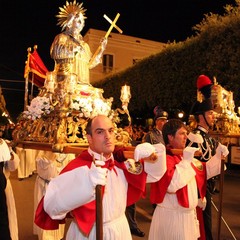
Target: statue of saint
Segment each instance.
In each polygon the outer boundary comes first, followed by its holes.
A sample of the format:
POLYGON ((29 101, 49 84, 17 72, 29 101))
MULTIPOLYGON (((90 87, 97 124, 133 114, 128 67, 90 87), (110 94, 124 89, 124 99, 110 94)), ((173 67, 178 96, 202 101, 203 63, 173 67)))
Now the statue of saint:
POLYGON ((88 84, 90 85, 89 74, 89 70, 93 68, 98 65, 101 61, 103 52, 106 49, 107 39, 103 38, 100 43, 100 51, 92 57, 92 54, 89 46, 83 39, 81 32, 85 24, 85 11, 87 10, 82 7, 82 4, 76 3, 76 0, 72 2, 66 2, 66 4, 63 8, 59 8, 60 10, 59 14, 56 16, 58 19, 58 23, 62 28, 62 32, 56 36, 51 46, 50 53, 55 62, 54 71, 56 75, 56 81, 59 82, 64 81, 68 75, 76 75, 77 83, 88 84))

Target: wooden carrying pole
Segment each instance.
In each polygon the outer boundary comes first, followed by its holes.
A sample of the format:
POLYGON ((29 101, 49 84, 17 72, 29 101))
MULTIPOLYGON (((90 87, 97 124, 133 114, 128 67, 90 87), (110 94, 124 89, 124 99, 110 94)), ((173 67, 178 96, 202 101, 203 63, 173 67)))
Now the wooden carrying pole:
POLYGON ((102 200, 103 195, 102 192, 102 187, 101 185, 97 185, 95 190, 96 192, 96 240, 103 240, 103 217, 102 200))
MULTIPOLYGON (((20 146, 25 149, 35 149, 39 150, 52 151, 52 145, 48 143, 30 142, 31 141, 26 142, 26 141, 24 142, 19 142, 19 146, 20 146)), ((85 147, 73 144, 72 146, 70 145, 68 145, 64 146, 63 151, 63 153, 72 153, 77 155, 82 153, 82 151, 86 150, 88 146, 86 145, 85 147)), ((135 147, 133 146, 125 146, 124 149, 123 153, 125 158, 134 158, 134 153, 135 147)), ((182 155, 183 153, 183 149, 171 149, 172 153, 178 155, 182 155)), ((201 152, 197 151, 194 154, 194 156, 201 156, 201 152)))
POLYGON ((220 180, 219 185, 219 196, 218 213, 218 227, 217 236, 217 240, 222 240, 220 239, 221 231, 221 226, 222 212, 222 208, 223 194, 224 178, 224 173, 225 159, 222 159, 221 162, 220 180))
MULTIPOLYGON (((96 213, 96 240, 103 240, 103 214, 102 201, 103 195, 102 191, 102 187, 101 185, 97 185, 95 188, 95 193, 96 213)), ((93 154, 93 161, 95 164, 95 159, 93 154)), ((101 157, 102 159, 102 154, 101 157)))

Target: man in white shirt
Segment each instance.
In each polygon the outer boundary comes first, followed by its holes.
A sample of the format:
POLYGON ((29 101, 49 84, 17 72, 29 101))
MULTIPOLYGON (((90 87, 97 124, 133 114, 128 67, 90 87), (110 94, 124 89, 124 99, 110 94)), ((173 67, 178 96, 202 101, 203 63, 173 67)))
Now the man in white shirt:
MULTIPOLYGON (((165 151, 165 147, 161 144, 154 146, 148 143, 144 143, 137 146, 135 150, 135 160, 131 160, 121 163, 113 160, 113 153, 115 146, 115 133, 112 121, 107 116, 99 115, 90 120, 86 127, 87 137, 89 144, 88 150, 82 152, 77 158, 73 160, 63 169, 62 173, 50 182, 45 196, 43 200, 40 204, 51 218, 57 220, 64 220, 69 213, 74 219, 69 227, 66 239, 70 240, 87 239, 93 240, 97 239, 96 234, 95 217, 95 189, 96 185, 103 185, 103 198, 102 202, 103 208, 103 239, 124 240, 132 239, 128 223, 125 214, 126 205, 130 205, 136 202, 142 195, 145 189, 146 182, 153 182, 159 180, 163 175, 166 170, 165 151), (146 158, 152 162, 143 161, 141 160, 146 158)), ((44 227, 47 222, 40 206, 37 211, 35 221, 40 227, 44 227)))

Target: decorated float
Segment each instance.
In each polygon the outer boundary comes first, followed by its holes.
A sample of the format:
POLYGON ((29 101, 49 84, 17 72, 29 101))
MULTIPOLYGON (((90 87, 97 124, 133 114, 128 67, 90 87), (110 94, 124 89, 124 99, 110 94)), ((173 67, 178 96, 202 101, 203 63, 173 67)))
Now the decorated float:
MULTIPOLYGON (((212 131, 213 134, 220 134, 228 136, 233 135, 240 135, 240 127, 239 129, 240 120, 236 112, 235 111, 235 104, 233 98, 233 92, 229 91, 228 91, 219 84, 218 83, 215 77, 213 79, 213 83, 211 87, 211 98, 213 105, 214 109, 213 109, 216 113, 216 120, 214 128, 212 131)), ((201 102, 203 99, 203 94, 198 89, 197 94, 197 100, 201 102)))
MULTIPOLYGON (((112 119, 116 126, 116 144, 123 145, 129 145, 130 136, 127 131, 117 127, 120 121, 119 114, 127 114, 130 125, 131 119, 128 110, 128 105, 131 95, 129 86, 122 86, 121 93, 122 108, 112 109, 113 97, 105 99, 103 95, 104 91, 103 89, 93 87, 90 83, 89 74, 90 69, 99 64, 107 43, 107 38, 114 27, 121 33, 122 31, 116 24, 120 14, 117 14, 113 21, 104 14, 104 18, 111 24, 106 34, 101 41, 99 47, 96 52, 92 55, 88 45, 83 39, 80 33, 84 25, 85 15, 85 9, 78 3, 74 0, 73 2, 67 2, 63 8, 59 8, 58 23, 62 28, 63 32, 56 36, 51 46, 50 50, 51 56, 55 62, 54 70, 46 72, 44 76, 44 84, 37 96, 32 99, 20 116, 13 134, 14 140, 17 144, 23 148, 50 150, 57 152, 67 152, 80 147, 85 147, 88 145, 86 137, 85 127, 88 120, 99 114, 105 115, 112 119)), ((30 64, 34 59, 28 59, 26 64, 30 64)))
MULTIPOLYGON (((229 91, 224 88, 218 83, 216 78, 214 76, 213 83, 209 82, 201 83, 201 89, 197 85, 197 101, 202 102, 206 97, 207 94, 209 99, 210 98, 213 104, 213 109, 215 112, 215 123, 213 127, 210 131, 210 134, 222 143, 228 146, 231 153, 226 161, 232 164, 240 164, 240 160, 239 156, 240 152, 240 128, 239 107, 237 113, 235 110, 235 104, 233 98, 233 92, 229 91)), ((190 129, 194 129, 196 126, 196 122, 193 115, 190 115, 189 121, 189 125, 190 129)))

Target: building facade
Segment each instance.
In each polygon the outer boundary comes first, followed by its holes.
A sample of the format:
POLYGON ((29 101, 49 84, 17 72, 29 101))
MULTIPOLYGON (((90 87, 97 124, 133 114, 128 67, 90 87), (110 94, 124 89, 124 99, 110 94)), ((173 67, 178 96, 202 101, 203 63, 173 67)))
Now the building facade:
MULTIPOLYGON (((166 44, 158 42, 130 36, 112 32, 109 36, 107 46, 104 52, 102 60, 102 64, 100 64, 96 67, 91 70, 90 74, 91 84, 93 84, 100 80, 105 78, 110 74, 116 73, 134 65, 136 62, 153 54, 155 54, 161 51, 165 48, 166 44)), ((88 43, 93 54, 97 49, 99 45, 100 41, 105 35, 106 32, 104 31, 93 29, 89 29, 84 36, 84 41, 88 43)))

